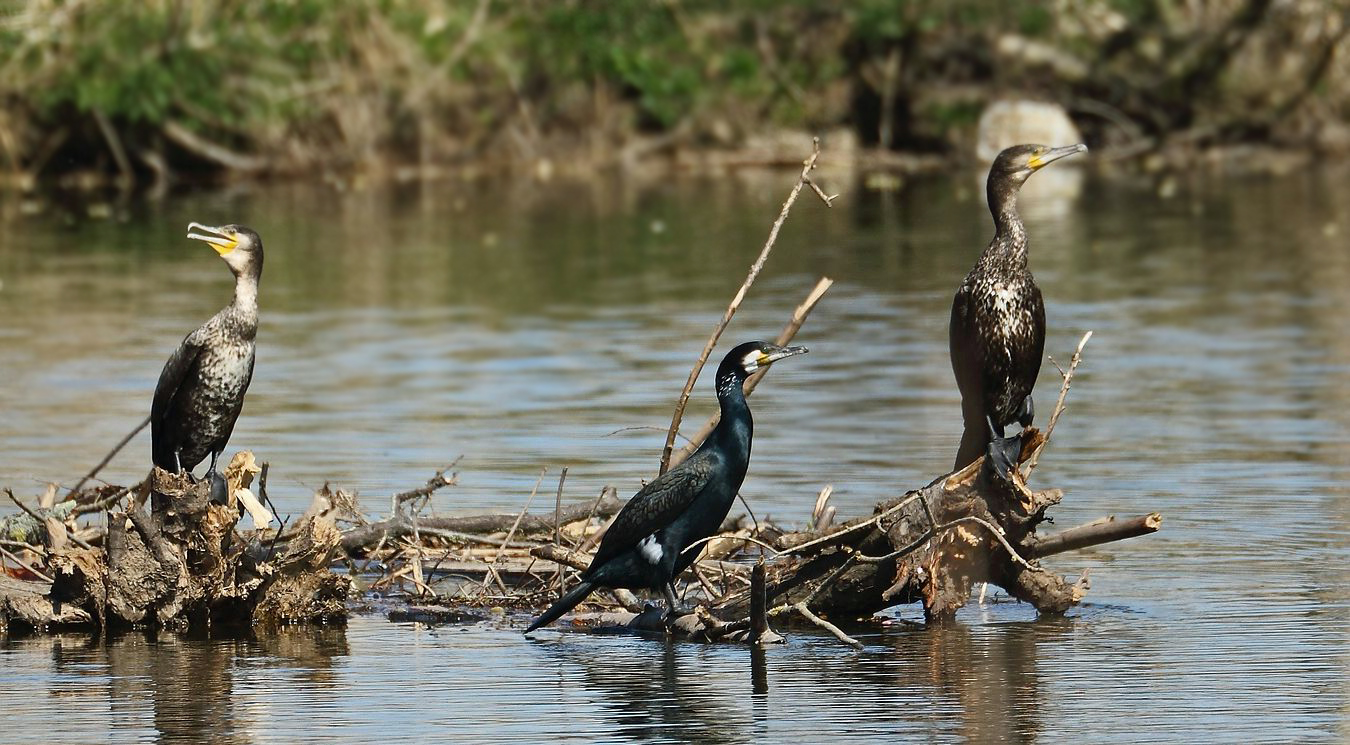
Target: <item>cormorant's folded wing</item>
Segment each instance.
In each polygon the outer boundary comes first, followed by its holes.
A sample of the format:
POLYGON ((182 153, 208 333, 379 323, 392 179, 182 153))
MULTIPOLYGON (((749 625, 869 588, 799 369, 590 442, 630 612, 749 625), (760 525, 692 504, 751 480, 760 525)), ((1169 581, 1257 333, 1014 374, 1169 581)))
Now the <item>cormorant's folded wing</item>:
POLYGON ((695 455, 678 466, 650 482, 627 502, 605 534, 591 566, 597 567, 636 545, 643 539, 671 523, 690 506, 711 480, 715 468, 712 459, 706 455, 695 455))
POLYGON ((202 347, 194 338, 196 333, 187 336, 166 362, 161 372, 153 398, 151 414, 152 438, 152 456, 155 464, 167 470, 173 470, 175 466, 174 444, 166 441, 165 421, 182 386, 197 364, 202 347))

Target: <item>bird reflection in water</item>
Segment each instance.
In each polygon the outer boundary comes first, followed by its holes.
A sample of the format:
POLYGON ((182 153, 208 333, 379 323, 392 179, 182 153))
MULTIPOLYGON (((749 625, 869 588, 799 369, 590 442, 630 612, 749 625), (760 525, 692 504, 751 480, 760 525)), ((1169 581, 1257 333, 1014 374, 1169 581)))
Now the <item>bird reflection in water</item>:
POLYGON ((241 637, 210 638, 161 632, 130 632, 113 635, 106 640, 85 636, 51 637, 53 673, 74 676, 96 676, 107 684, 104 689, 112 729, 132 738, 163 743, 252 743, 256 728, 264 726, 255 702, 246 709, 236 705, 236 676, 242 668, 278 667, 293 671, 297 681, 310 688, 335 688, 340 684, 332 668, 333 660, 349 654, 344 628, 294 626, 273 630, 256 639, 241 637))

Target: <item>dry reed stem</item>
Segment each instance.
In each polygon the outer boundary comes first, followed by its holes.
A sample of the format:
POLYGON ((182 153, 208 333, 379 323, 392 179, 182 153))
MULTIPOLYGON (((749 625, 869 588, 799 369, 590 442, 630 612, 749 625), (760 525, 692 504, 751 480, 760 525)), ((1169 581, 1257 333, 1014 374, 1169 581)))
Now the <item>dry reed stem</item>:
MULTIPOLYGON (((514 535, 521 521, 527 512, 533 501, 547 469, 541 467, 541 471, 524 507, 511 527, 497 552, 488 564, 488 569, 492 575, 497 576, 494 567, 500 559, 514 535)), ((504 592, 505 588, 499 576, 497 582, 502 585, 504 592)), ((483 585, 486 591, 486 578, 483 585)))

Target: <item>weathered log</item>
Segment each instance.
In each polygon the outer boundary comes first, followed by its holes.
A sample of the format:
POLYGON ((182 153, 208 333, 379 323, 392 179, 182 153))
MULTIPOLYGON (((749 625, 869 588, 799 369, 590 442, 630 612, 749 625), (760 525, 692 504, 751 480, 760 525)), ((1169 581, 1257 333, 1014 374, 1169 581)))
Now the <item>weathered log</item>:
MULTIPOLYGON (((411 535, 415 528, 451 531, 464 534, 488 535, 508 531, 515 522, 519 514, 491 514, 456 517, 422 517, 415 521, 404 515, 352 529, 343 534, 341 546, 349 555, 359 555, 383 539, 387 541, 411 535)), ((624 502, 607 494, 602 498, 565 507, 559 513, 561 524, 565 525, 595 517, 606 518, 616 515, 624 502)), ((517 536, 542 535, 554 531, 555 515, 525 515, 516 530, 517 536)))
POLYGON ((148 513, 140 506, 108 515, 108 533, 102 547, 51 546, 46 553, 52 584, 0 582, 0 625, 36 628, 92 624, 104 628, 134 625, 180 628, 309 620, 333 620, 344 617, 349 580, 329 569, 342 537, 331 519, 322 516, 308 521, 277 562, 258 562, 254 557, 262 552, 234 529, 242 513, 236 501, 257 471, 250 453, 239 453, 226 470, 228 504, 212 503, 209 484, 154 468, 151 478, 152 508, 148 513))

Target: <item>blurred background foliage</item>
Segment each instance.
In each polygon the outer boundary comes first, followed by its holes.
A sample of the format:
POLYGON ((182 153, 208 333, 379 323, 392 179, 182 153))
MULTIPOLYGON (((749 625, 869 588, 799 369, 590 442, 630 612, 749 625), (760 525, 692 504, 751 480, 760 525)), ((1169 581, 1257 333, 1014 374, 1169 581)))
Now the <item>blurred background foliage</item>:
POLYGON ((854 0, 592 0, 136 0, 0 0, 0 169, 31 179, 74 170, 133 176, 143 172, 370 172, 563 157, 601 166, 680 148, 742 148, 773 131, 848 131, 866 148, 951 155, 968 153, 979 113, 992 100, 1020 97, 1057 102, 1067 109, 1093 145, 1129 155, 1166 149, 1261 142, 1340 154, 1349 151, 1350 73, 1344 56, 1348 13, 1344 0, 854 0))

